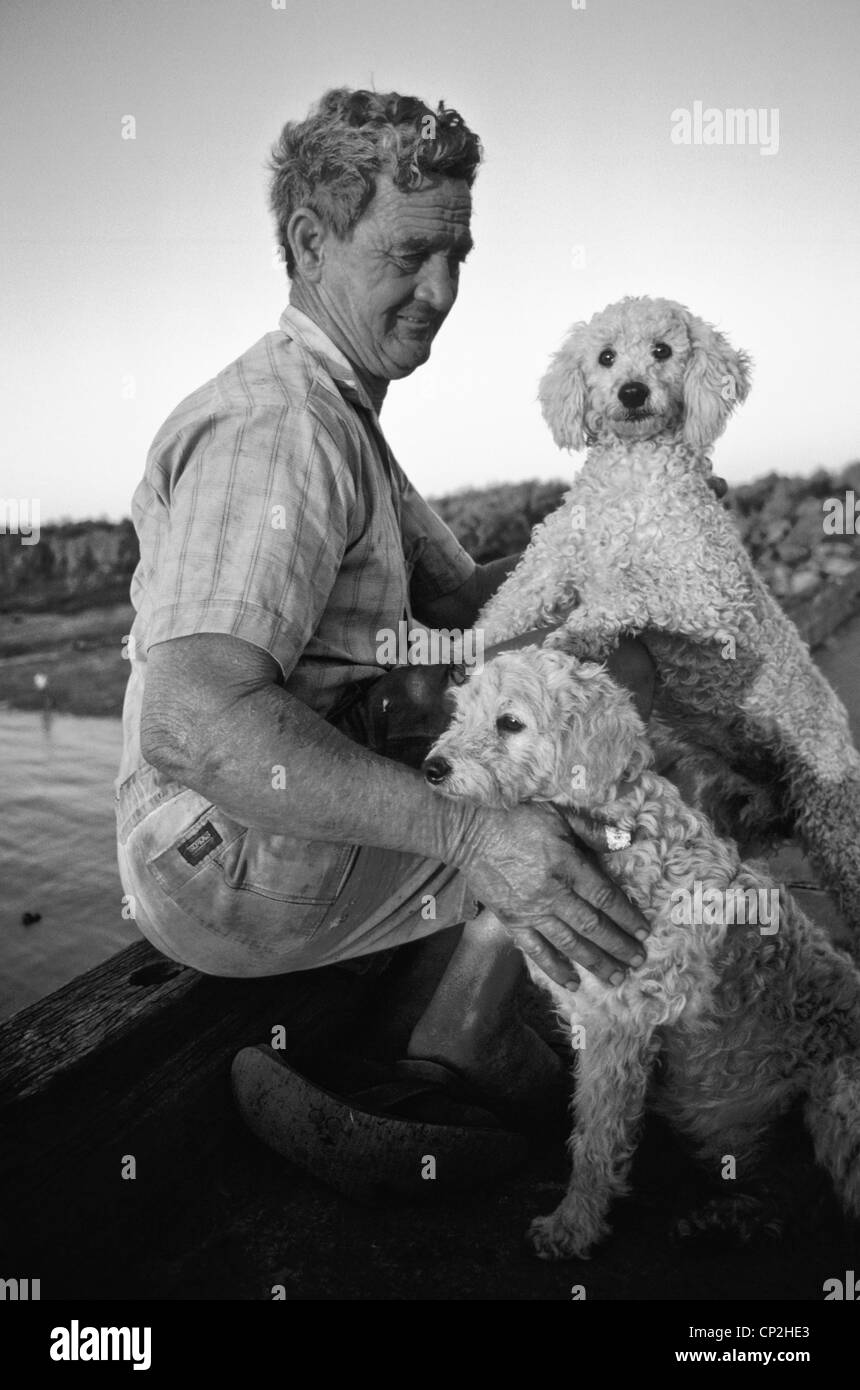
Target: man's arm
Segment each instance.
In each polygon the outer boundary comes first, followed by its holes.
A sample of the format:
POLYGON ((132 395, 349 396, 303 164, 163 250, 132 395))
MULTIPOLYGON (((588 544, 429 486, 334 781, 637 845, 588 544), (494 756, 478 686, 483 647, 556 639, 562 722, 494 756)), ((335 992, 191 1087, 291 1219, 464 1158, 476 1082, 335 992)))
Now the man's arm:
POLYGON ((608 980, 642 953, 634 936, 648 932, 641 914, 583 852, 560 816, 543 808, 523 806, 503 812, 437 797, 416 771, 376 755, 349 740, 279 686, 279 668, 268 652, 224 634, 198 634, 162 642, 150 648, 141 726, 143 756, 169 776, 206 796, 241 823, 273 833, 377 846, 416 853, 461 867, 477 896, 501 919, 521 948, 562 985, 576 978, 572 960, 608 980), (273 786, 273 769, 284 767, 286 790, 273 786))
POLYGON ((481 609, 519 562, 522 554, 518 553, 484 564, 477 565, 472 575, 458 588, 438 598, 424 600, 414 608, 415 616, 429 627, 455 629, 473 626, 481 609))
MULTIPOLYGON (((522 554, 516 554, 476 567, 472 576, 457 589, 438 599, 425 601, 416 616, 429 627, 454 629, 473 626, 480 610, 501 585, 520 560, 522 554)), ((654 692, 655 670, 645 645, 637 639, 623 637, 607 660, 607 668, 616 681, 631 691, 641 718, 647 723, 650 716, 654 692)), ((541 643, 554 628, 541 628, 496 644, 483 655, 488 657, 495 653, 541 643)))

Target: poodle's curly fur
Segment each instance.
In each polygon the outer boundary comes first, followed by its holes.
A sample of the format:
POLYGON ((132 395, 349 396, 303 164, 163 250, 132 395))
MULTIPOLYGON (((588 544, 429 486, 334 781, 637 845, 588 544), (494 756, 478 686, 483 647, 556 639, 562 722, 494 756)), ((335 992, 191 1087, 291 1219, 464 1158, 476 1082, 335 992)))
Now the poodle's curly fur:
MULTIPOLYGON (((599 666, 544 647, 500 654, 455 691, 456 711, 452 723, 431 750, 436 791, 500 807, 533 798, 585 813, 627 839, 627 847, 602 855, 602 863, 642 911, 651 926, 646 963, 613 988, 587 973, 574 995, 556 985, 529 961, 532 977, 550 991, 562 1016, 585 1029, 575 1096, 571 1187, 555 1212, 532 1223, 529 1239, 542 1258, 584 1257, 608 1231, 607 1217, 612 1200, 626 1191, 637 1135, 658 1056, 662 1063, 653 1103, 689 1141, 715 1178, 726 1155, 735 1156, 738 1178, 748 1178, 776 1120, 800 1099, 819 1163, 827 1170, 848 1213, 860 1217, 860 973, 759 865, 742 862, 734 842, 718 838, 708 818, 686 807, 673 783, 651 771, 651 748, 631 698, 599 666), (764 934, 753 925, 729 925, 735 916, 727 905, 750 891, 777 892, 779 915, 764 934), (726 911, 700 913, 705 920, 679 921, 678 889, 694 895, 698 884, 705 901, 726 903, 726 911)), ((725 1199, 727 1224, 740 1209, 737 1200, 725 1199)))
POLYGON ((756 572, 727 512, 707 484, 712 465, 707 451, 749 389, 750 362, 719 333, 676 302, 630 297, 573 328, 542 380, 539 393, 545 417, 560 447, 591 448, 561 507, 536 529, 524 557, 476 620, 487 647, 541 626, 562 625, 549 643, 584 658, 602 660, 625 632, 643 636, 658 669, 657 711, 671 724, 739 766, 768 754, 770 782, 779 787, 810 854, 854 923, 860 923, 860 755, 854 748, 844 707, 812 661, 808 649, 756 572))

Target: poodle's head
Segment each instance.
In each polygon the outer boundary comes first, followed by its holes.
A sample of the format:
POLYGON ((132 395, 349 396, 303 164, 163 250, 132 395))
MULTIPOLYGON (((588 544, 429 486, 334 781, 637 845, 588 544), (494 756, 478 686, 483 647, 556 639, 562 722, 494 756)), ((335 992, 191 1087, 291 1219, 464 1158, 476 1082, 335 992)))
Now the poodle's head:
POLYGON ((705 449, 721 434, 733 409, 749 393, 751 362, 746 354, 733 349, 723 335, 673 301, 644 298, 626 298, 595 315, 588 323, 575 324, 540 383, 539 396, 544 416, 560 448, 579 449, 606 435, 625 441, 650 440, 661 435, 677 436, 695 448, 705 449))
POLYGON ((439 793, 497 807, 508 807, 527 799, 547 800, 593 812, 610 802, 619 783, 636 778, 651 761, 651 751, 630 694, 613 682, 603 667, 551 649, 529 647, 497 655, 454 691, 456 709, 452 723, 434 745, 422 766, 426 779, 439 793))

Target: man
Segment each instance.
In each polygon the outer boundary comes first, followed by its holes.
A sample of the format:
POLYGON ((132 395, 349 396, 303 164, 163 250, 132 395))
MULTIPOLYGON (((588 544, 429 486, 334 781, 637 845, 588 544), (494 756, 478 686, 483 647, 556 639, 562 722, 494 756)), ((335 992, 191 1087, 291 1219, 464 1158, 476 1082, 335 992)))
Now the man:
MULTIPOLYGON (((553 811, 524 806, 506 813, 446 801, 434 795, 417 770, 358 745, 326 720, 350 683, 380 675, 378 634, 414 617, 432 627, 467 628, 517 559, 476 566, 412 486, 387 447, 378 418, 389 385, 422 365, 457 295, 461 265, 470 251, 471 191, 481 147, 458 113, 410 98, 344 89, 327 92, 305 122, 287 124, 273 152, 272 201, 292 288, 279 332, 271 333, 179 406, 156 436, 133 507, 142 555, 131 589, 136 613, 118 792, 119 857, 124 890, 134 897, 138 927, 162 952, 210 974, 269 975, 354 959, 466 922, 458 947, 409 1043, 409 1056, 465 1081, 487 1106, 524 1103, 557 1080, 559 1061, 550 1047, 505 1008, 522 979, 521 948, 555 979, 575 986, 578 964, 608 980, 641 961, 646 924, 553 811)), ((619 659, 618 674, 646 696, 650 667, 635 649, 619 659)))

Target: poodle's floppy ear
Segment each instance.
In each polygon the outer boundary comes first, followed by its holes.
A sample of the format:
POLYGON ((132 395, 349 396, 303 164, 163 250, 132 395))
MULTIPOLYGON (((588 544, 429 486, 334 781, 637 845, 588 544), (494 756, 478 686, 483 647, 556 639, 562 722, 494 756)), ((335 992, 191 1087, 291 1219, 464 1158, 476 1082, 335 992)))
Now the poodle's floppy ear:
POLYGON ((723 431, 735 406, 745 400, 750 390, 752 363, 747 354, 733 349, 723 335, 710 326, 685 311, 685 321, 693 351, 686 371, 684 383, 684 440, 695 448, 706 448, 718 438, 723 431))
POLYGON ((582 350, 582 336, 587 324, 581 323, 574 326, 561 348, 554 356, 539 385, 538 395, 544 417, 558 447, 575 450, 585 447, 586 440, 584 423, 588 400, 587 386, 581 362, 582 350))
POLYGON ((614 682, 602 664, 582 661, 542 648, 535 662, 549 681, 561 716, 561 722, 571 735, 564 749, 565 757, 573 759, 572 765, 585 801, 596 805, 619 781, 634 780, 653 761, 653 755, 631 694, 614 682))

